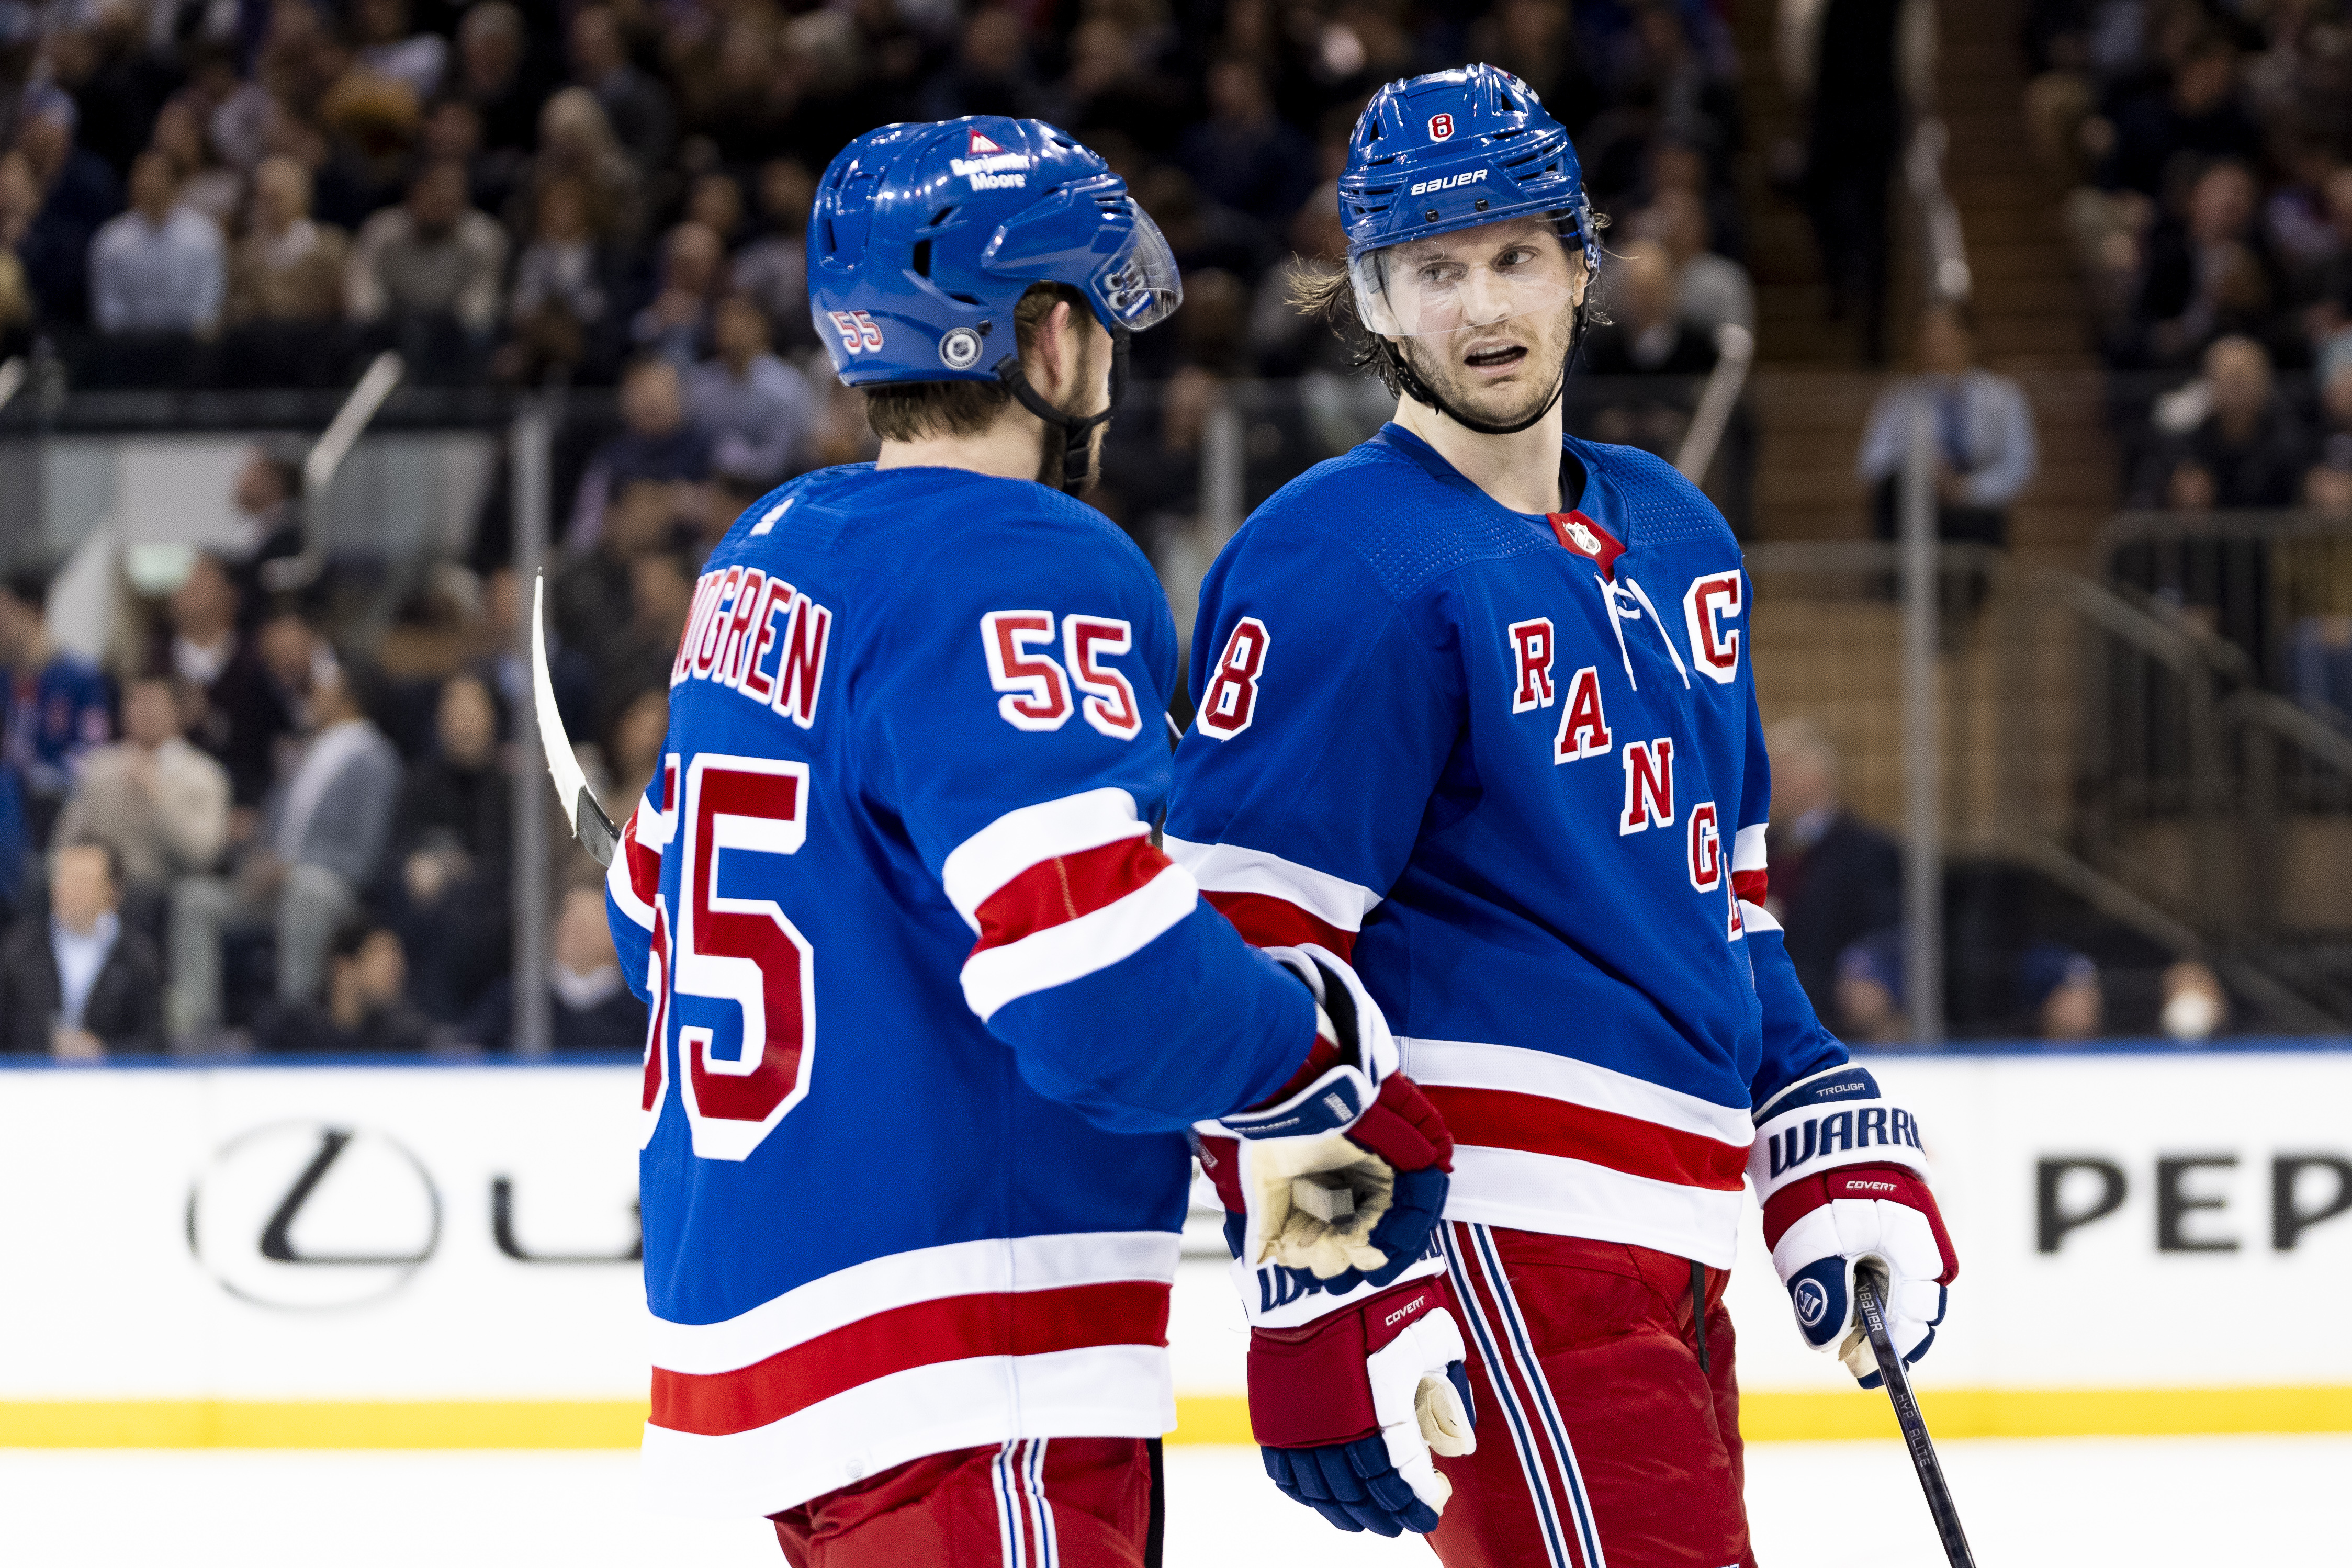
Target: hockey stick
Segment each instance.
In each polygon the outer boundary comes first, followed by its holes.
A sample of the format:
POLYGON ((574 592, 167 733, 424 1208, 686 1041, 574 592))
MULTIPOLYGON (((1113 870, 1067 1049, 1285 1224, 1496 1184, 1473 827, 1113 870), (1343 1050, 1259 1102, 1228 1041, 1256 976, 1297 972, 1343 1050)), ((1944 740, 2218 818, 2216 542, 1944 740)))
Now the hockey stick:
POLYGON ((561 800, 566 805, 576 838, 601 865, 611 867, 619 833, 589 788, 565 728, 551 686, 544 640, 544 576, 535 579, 531 626, 532 685, 537 726, 548 768, 561 800))
POLYGON ((1893 1345, 1881 1306, 1885 1277, 1872 1268, 1856 1270, 1855 1291, 1859 1312, 1950 1568, 1975 1568, 1974 1561, 1937 1455, 1902 1360, 1893 1345))

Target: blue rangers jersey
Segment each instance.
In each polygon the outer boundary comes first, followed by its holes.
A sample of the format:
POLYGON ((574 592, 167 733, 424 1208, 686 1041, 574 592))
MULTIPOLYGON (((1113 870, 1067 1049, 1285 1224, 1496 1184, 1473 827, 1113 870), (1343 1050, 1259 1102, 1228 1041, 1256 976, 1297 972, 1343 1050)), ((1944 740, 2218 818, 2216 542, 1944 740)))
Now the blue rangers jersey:
POLYGON ((1181 744, 1166 848, 1248 937, 1264 945, 1316 941, 1350 956, 1401 1040, 1404 1067, 1440 1109, 1458 1144, 1447 1213, 1454 1219, 1640 1244, 1725 1268, 1733 1263, 1754 1103, 1845 1058, 1798 988, 1777 925, 1763 908, 1769 777, 1750 669, 1748 583, 1736 539, 1703 495, 1664 463, 1633 448, 1566 441, 1562 515, 1528 516, 1503 508, 1412 434, 1391 423, 1368 443, 1308 472, 1264 504, 1221 555, 1204 581, 1191 667, 1198 716, 1181 744))
POLYGON ((1188 1125, 1266 1098, 1304 1061, 1317 1028, 1307 990, 1241 938, 1151 841, 1171 778, 1161 714, 1174 676, 1175 640, 1163 598, 1141 554, 1099 514, 1045 486, 950 469, 839 467, 802 477, 752 506, 708 562, 673 669, 666 764, 625 825, 606 888, 624 967, 651 1007, 640 1115, 645 1260, 655 1371, 643 1468, 656 1501, 687 1511, 771 1513, 921 1455, 1017 1438, 1159 1435, 1174 1423, 1164 1332, 1189 1179, 1188 1125))

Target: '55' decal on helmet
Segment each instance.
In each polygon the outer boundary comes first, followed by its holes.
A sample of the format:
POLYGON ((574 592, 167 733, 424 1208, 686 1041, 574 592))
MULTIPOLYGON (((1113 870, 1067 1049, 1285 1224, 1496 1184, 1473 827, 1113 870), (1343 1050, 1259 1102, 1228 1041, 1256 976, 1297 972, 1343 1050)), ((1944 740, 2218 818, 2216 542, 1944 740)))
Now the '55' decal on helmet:
POLYGON ((829 319, 843 342, 845 351, 853 355, 881 350, 885 343, 882 330, 866 310, 828 312, 829 319))

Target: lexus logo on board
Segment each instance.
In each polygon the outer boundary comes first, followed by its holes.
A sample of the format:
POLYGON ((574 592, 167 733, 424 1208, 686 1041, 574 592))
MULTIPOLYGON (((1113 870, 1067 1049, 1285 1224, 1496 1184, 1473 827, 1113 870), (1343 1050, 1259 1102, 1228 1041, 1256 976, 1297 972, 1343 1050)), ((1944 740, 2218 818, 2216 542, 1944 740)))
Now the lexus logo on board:
POLYGON ((328 1310, 359 1306, 393 1295, 436 1251, 442 1233, 442 1198, 422 1162, 383 1132, 298 1119, 268 1124, 239 1136, 220 1150, 195 1180, 185 1212, 188 1244, 198 1263, 230 1294, 261 1306, 292 1310, 328 1310))

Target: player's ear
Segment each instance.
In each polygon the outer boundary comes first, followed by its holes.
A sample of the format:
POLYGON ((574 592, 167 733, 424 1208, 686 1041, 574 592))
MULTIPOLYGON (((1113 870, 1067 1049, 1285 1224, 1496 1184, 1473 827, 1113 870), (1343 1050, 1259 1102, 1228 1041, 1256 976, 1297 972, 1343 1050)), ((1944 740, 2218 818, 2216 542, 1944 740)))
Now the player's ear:
POLYGON ((1055 303, 1040 321, 1034 341, 1038 361, 1031 378, 1047 402, 1059 404, 1067 393, 1076 374, 1079 344, 1072 324, 1072 308, 1066 300, 1055 303))

